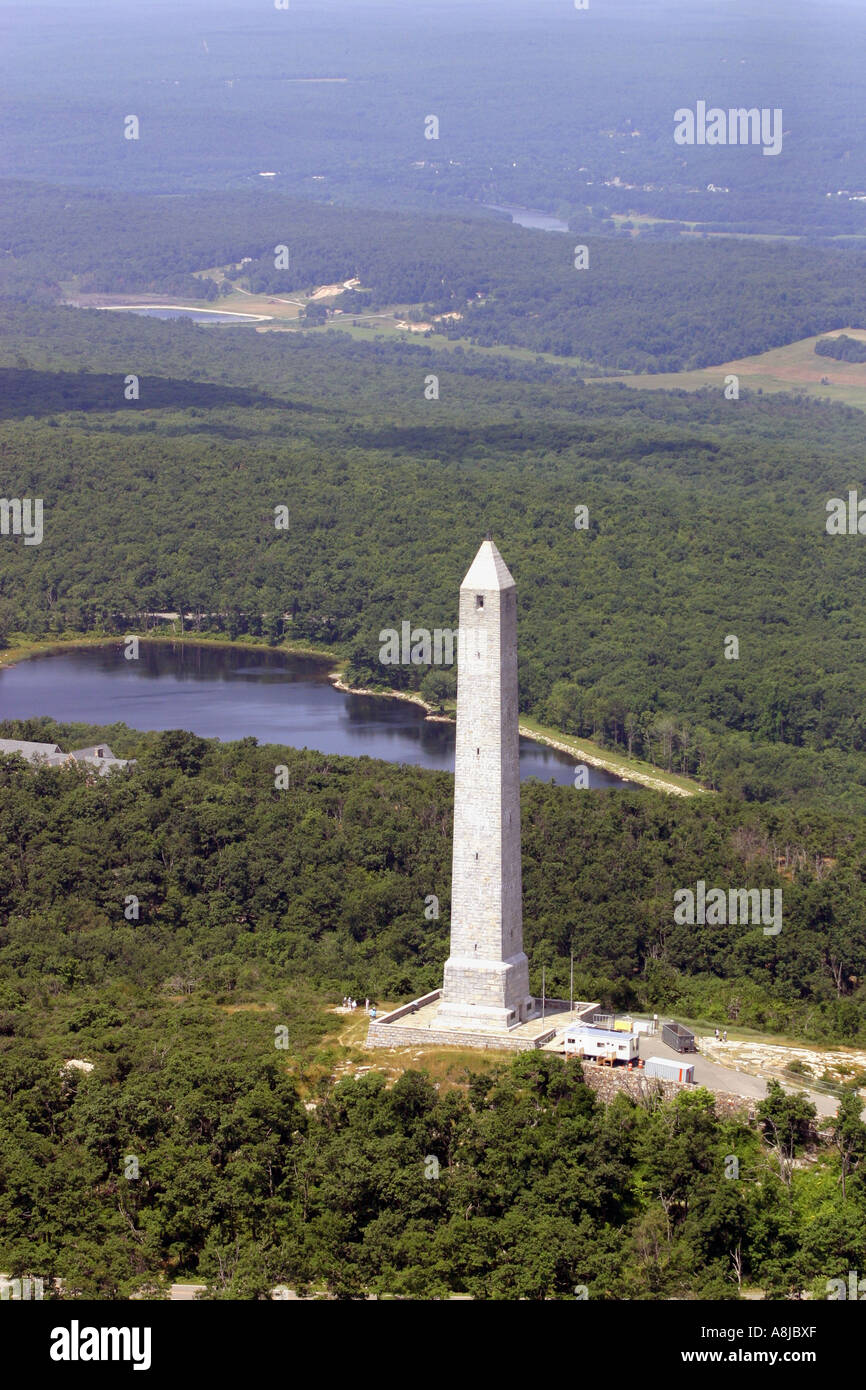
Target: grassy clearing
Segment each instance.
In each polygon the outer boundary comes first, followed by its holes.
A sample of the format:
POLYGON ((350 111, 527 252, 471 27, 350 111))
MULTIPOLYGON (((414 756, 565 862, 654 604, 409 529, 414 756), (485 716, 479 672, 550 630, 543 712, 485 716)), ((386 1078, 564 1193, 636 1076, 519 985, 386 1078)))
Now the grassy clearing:
POLYGON ((612 369, 600 367, 579 357, 566 357, 531 349, 505 345, 483 346, 474 344, 467 338, 447 338, 439 334, 426 335, 399 328, 390 316, 375 319, 371 316, 358 315, 329 321, 326 329, 347 334, 356 341, 370 341, 371 336, 379 335, 390 340, 396 338, 401 342, 418 344, 443 353, 453 352, 456 348, 494 358, 503 358, 532 363, 542 361, 558 366, 571 367, 594 377, 610 374, 612 369))
MULTIPOLYGON (((367 1049, 365 1045, 368 1021, 362 1007, 353 1014, 336 1013, 336 1037, 329 1039, 330 1047, 317 1058, 320 1068, 328 1058, 334 1068, 331 1074, 335 1079, 358 1075, 362 1070, 382 1072, 391 1082, 408 1070, 423 1070, 443 1089, 458 1087, 466 1089, 470 1072, 485 1072, 509 1059, 503 1053, 489 1053, 471 1048, 424 1046, 367 1049)), ((379 1017, 397 1007, 397 1002, 376 1002, 379 1017)), ((308 1071, 306 1078, 308 1085, 311 1078, 308 1071)))
POLYGON ((814 347, 819 338, 839 336, 843 333, 866 342, 866 331, 849 327, 816 335, 758 355, 699 370, 675 373, 623 375, 608 379, 638 389, 663 390, 697 390, 710 387, 722 392, 728 375, 737 375, 743 388, 754 391, 804 393, 866 410, 866 363, 844 362, 815 354, 814 347))
POLYGON ((676 225, 686 228, 681 237, 697 237, 735 239, 761 241, 799 241, 803 239, 797 234, 732 232, 707 230, 708 223, 684 219, 662 218, 647 214, 629 213, 611 213, 611 219, 621 231, 623 223, 632 223, 631 236, 639 235, 641 228, 659 225, 676 225))

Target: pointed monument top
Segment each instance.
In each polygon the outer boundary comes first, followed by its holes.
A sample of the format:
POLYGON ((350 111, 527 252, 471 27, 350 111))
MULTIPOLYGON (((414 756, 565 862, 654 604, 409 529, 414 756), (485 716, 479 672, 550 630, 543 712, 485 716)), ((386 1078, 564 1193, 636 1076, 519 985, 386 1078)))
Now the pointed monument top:
POLYGON ((489 537, 482 544, 472 564, 461 585, 461 589, 468 589, 492 591, 499 591, 515 586, 514 581, 494 542, 489 537))

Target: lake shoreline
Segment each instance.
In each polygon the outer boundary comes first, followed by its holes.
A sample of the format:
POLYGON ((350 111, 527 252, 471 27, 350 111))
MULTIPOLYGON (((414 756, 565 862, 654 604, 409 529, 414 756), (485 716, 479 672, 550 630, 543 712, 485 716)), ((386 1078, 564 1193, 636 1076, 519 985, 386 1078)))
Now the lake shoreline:
MULTIPOLYGON (((619 764, 594 751, 589 753, 581 743, 570 744, 562 741, 566 736, 556 737, 519 724, 518 729, 519 735, 533 742, 546 745, 573 758, 577 765, 582 762, 609 773, 625 781, 669 794, 687 797, 697 794, 670 781, 662 772, 656 775, 632 769, 625 769, 619 764)), ((379 690, 351 686, 345 683, 341 677, 332 673, 328 678, 335 687, 346 693, 365 696, 381 696, 410 702, 425 708, 427 720, 448 723, 456 723, 456 719, 450 715, 433 712, 437 707, 429 705, 419 694, 392 690, 379 690)))
POLYGON ((345 683, 342 678, 342 671, 328 674, 328 679, 333 686, 344 693, 356 695, 386 698, 402 700, 422 707, 426 713, 426 719, 432 722, 455 723, 455 719, 448 714, 436 712, 438 708, 429 704, 417 693, 392 690, 381 690, 351 686, 345 683))
MULTIPOLYGON (((157 633, 135 634, 141 643, 170 643, 244 650, 271 651, 293 656, 311 657, 334 663, 334 653, 325 648, 283 644, 273 647, 258 639, 247 641, 197 634, 157 633)), ((43 642, 25 639, 24 643, 14 643, 0 654, 0 669, 10 668, 25 660, 42 655, 60 654, 77 649, 123 643, 123 636, 115 635, 50 639, 43 642)), ((342 673, 342 664, 333 664, 329 676, 342 673)))
POLYGON ((672 795, 691 797, 704 789, 693 791, 679 786, 661 772, 657 775, 632 769, 625 770, 620 764, 600 756, 594 752, 590 753, 577 741, 573 744, 568 744, 556 738, 536 731, 520 724, 519 729, 520 734, 537 742, 544 743, 575 758, 579 762, 583 762, 613 774, 624 780, 672 795))
MULTIPOLYGON (((316 658, 331 665, 324 675, 328 683, 345 694, 402 700, 424 708, 426 721, 455 724, 454 716, 439 712, 416 692, 353 687, 344 682, 345 659, 327 648, 291 643, 269 646, 260 639, 242 640, 196 634, 161 633, 136 634, 142 643, 169 643, 250 651, 264 650, 291 656, 316 658)), ((569 736, 556 731, 536 730, 522 723, 518 726, 520 735, 536 743, 547 746, 627 782, 675 795, 689 797, 704 790, 696 785, 693 790, 677 785, 661 769, 648 772, 611 758, 583 741, 566 742, 569 736)), ((89 637, 83 635, 70 639, 53 639, 42 642, 25 639, 0 652, 0 670, 7 669, 33 657, 54 655, 77 649, 122 644, 122 636, 112 635, 89 637)))

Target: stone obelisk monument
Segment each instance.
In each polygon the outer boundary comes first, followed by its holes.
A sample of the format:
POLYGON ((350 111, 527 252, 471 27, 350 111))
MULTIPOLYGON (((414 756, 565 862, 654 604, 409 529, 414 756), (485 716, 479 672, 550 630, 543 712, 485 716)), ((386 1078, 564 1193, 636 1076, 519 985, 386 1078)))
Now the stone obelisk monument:
POLYGON ((446 966, 437 1026, 469 1031, 502 1032, 525 1020, 532 1009, 527 958, 523 952, 518 715, 516 590, 514 581, 494 543, 488 538, 481 546, 460 588, 454 822, 450 954, 446 966))

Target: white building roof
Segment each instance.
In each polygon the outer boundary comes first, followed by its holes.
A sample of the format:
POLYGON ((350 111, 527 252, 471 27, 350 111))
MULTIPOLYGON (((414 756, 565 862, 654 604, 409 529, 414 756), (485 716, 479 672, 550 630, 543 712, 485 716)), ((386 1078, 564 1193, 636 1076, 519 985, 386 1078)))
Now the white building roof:
POLYGON ((7 755, 13 755, 17 753, 29 761, 38 758, 45 758, 62 753, 57 743, 48 743, 0 738, 0 754, 7 755))
POLYGON ((107 744, 103 743, 64 753, 56 743, 44 743, 24 740, 0 739, 0 755, 10 755, 19 754, 26 760, 32 763, 43 763, 47 766, 61 766, 73 761, 96 767, 102 775, 115 767, 124 767, 135 761, 116 758, 107 744))
POLYGON ((568 1037, 579 1036, 584 1039, 612 1044, 624 1043, 630 1041, 637 1041, 638 1035, 634 1033, 621 1030, 608 1030, 578 1023, 569 1027, 565 1030, 568 1037))

